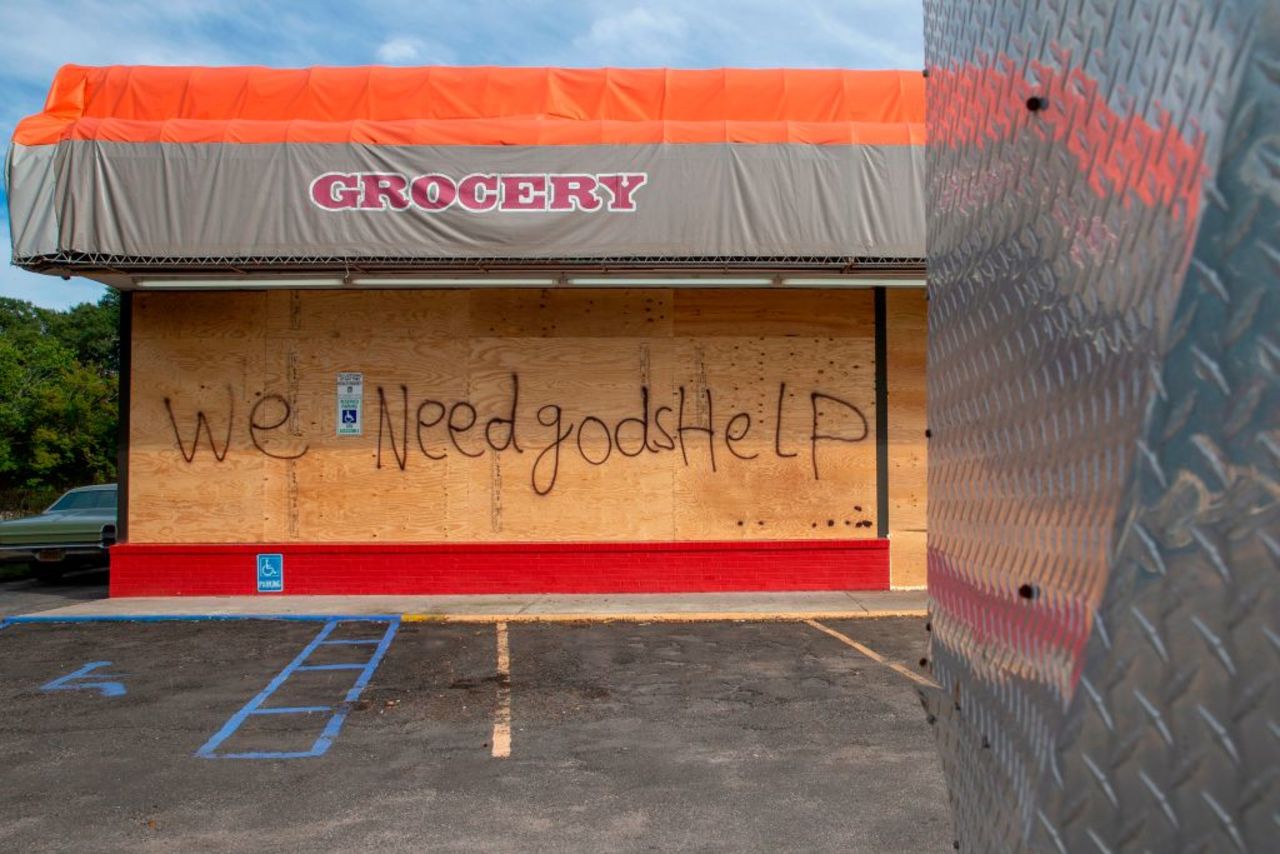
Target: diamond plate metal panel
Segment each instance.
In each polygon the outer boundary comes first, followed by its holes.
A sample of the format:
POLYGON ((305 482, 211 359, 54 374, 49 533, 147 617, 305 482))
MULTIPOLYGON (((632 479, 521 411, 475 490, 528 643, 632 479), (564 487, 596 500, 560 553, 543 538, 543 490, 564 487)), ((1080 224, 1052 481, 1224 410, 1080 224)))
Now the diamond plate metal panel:
POLYGON ((1101 2, 982 0, 926 3, 929 149, 930 378, 929 581, 932 603, 932 666, 943 691, 927 697, 949 781, 960 845, 964 850, 1262 850, 1278 833, 1280 619, 1276 593, 1280 556, 1280 210, 1280 9, 1264 2, 1101 2))

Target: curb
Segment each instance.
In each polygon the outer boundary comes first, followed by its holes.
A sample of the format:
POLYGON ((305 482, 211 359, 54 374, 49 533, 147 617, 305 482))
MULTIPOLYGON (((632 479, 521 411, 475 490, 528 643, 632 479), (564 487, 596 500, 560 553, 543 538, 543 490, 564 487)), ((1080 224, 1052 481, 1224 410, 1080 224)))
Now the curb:
POLYGON ((401 618, 404 623, 427 623, 482 624, 502 622, 511 623, 610 623, 614 622, 637 623, 641 622, 682 623, 707 622, 795 622, 807 620, 832 620, 898 618, 925 618, 928 612, 922 608, 890 611, 786 612, 696 612, 691 613, 665 612, 627 614, 610 613, 490 614, 460 615, 423 613, 406 613, 401 618))
POLYGON ((401 614, 369 614, 363 615, 343 614, 323 615, 317 614, 297 615, 247 614, 166 615, 44 615, 35 614, 0 619, 0 628, 16 624, 100 623, 107 622, 154 623, 165 622, 224 622, 253 620, 299 622, 334 621, 400 622, 401 614))
POLYGON ((528 623, 657 623, 738 622, 802 622, 806 620, 831 620, 913 618, 927 618, 924 608, 876 611, 788 612, 661 612, 628 614, 618 613, 557 613, 543 614, 497 613, 466 615, 435 613, 373 614, 228 614, 166 615, 29 615, 0 618, 0 629, 19 624, 206 622, 225 622, 254 620, 292 622, 347 621, 459 624, 528 623))

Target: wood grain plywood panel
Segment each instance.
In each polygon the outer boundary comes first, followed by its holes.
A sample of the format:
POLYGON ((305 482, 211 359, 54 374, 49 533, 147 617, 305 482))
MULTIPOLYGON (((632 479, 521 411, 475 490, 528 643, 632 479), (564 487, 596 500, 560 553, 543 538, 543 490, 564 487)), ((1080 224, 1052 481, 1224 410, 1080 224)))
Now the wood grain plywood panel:
MULTIPOLYGON (((671 396, 671 341, 663 338, 569 338, 474 338, 470 358, 471 399, 486 418, 510 418, 517 381, 520 405, 516 414, 516 440, 522 451, 510 447, 496 455, 500 461, 495 471, 485 472, 495 464, 477 459, 465 462, 472 470, 470 499, 468 539, 501 541, 515 536, 539 541, 671 539, 672 534, 671 463, 664 452, 651 450, 660 443, 653 421, 654 400, 671 396)), ((494 424, 491 445, 507 446, 506 424, 494 424)))
POLYGON ((670 335, 673 321, 673 295, 670 289, 572 289, 473 290, 470 294, 470 335, 477 337, 518 338, 537 337, 664 337, 670 335))
POLYGON ((891 582, 894 587, 914 587, 926 584, 927 440, 926 383, 927 305, 924 291, 916 289, 891 289, 886 294, 889 445, 889 510, 891 550, 891 582))
POLYGON ((136 341, 160 338, 181 340, 208 339, 211 343, 221 341, 229 342, 240 339, 262 339, 267 327, 261 322, 266 312, 268 293, 261 291, 224 291, 220 292, 135 292, 133 299, 133 337, 136 341), (257 322, 245 322, 254 318, 257 322))
POLYGON ((683 337, 733 336, 754 335, 770 337, 874 337, 874 296, 872 290, 802 290, 758 289, 727 290, 713 289, 682 289, 674 292, 675 324, 673 334, 683 337))
POLYGON ((262 340, 244 336, 229 336, 217 339, 155 336, 133 342, 132 410, 130 422, 129 535, 132 542, 216 542, 260 541, 264 534, 264 457, 252 447, 246 424, 256 398, 247 390, 263 370, 262 340))
POLYGON ((430 338, 466 336, 468 293, 457 289, 425 290, 383 289, 379 290, 354 290, 270 291, 266 327, 273 335, 299 337, 316 341, 329 340, 332 347, 350 346, 341 342, 364 340, 385 335, 410 335, 430 338))
MULTIPOLYGON (((875 473, 873 340, 861 338, 683 337, 677 340, 677 380, 685 388, 686 424, 699 428, 712 424, 715 432, 709 443, 706 432, 687 433, 688 465, 681 456, 675 471, 676 534, 679 539, 738 539, 855 538, 874 536, 875 473)), ((679 389, 671 402, 679 423, 679 389)))
POLYGON ((382 468, 377 468, 368 449, 348 447, 332 449, 329 453, 310 453, 295 463, 300 489, 298 533, 295 539, 301 542, 384 542, 391 543, 444 540, 452 502, 456 500, 448 466, 424 460, 403 472, 385 452, 382 468))
MULTIPOLYGON (((451 506, 460 499, 447 463, 433 459, 448 450, 449 438, 440 424, 423 426, 468 395, 467 342, 462 338, 407 337, 394 330, 384 335, 345 339, 348 346, 331 347, 324 338, 299 341, 300 378, 295 396, 308 441, 306 454, 295 462, 298 479, 298 537, 302 541, 406 542, 444 540, 451 506), (337 373, 364 370, 363 435, 338 437, 335 391, 337 373)), ((455 432, 453 439, 465 449, 475 444, 474 431, 455 432)))
POLYGON ((187 318, 188 294, 149 294, 135 349, 132 520, 138 542, 370 542, 595 541, 844 538, 874 535, 873 299, 863 292, 825 292, 609 290, 589 291, 405 291, 233 293, 229 310, 200 298, 209 318, 187 318), (231 414, 234 439, 222 464, 207 454, 185 463, 163 405, 165 396, 176 402, 177 421, 193 430, 196 410, 231 414), (364 373, 364 427, 362 436, 336 437, 336 375, 344 370, 364 373), (206 495, 216 497, 219 509, 190 524, 206 495), (684 400, 684 454, 680 449, 681 387, 684 400), (712 417, 713 436, 695 431, 712 417))

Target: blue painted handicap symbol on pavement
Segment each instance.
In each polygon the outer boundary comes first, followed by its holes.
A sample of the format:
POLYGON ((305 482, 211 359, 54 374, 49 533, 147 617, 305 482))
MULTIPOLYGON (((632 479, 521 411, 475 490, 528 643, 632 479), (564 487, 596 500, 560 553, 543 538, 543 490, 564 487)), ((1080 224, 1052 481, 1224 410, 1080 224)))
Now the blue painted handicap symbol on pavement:
POLYGON ((283 554, 257 554, 257 592, 283 592, 284 588, 283 573, 283 554))
POLYGON ((343 424, 356 424, 358 420, 357 410, 353 409, 342 409, 341 419, 343 424))
MULTIPOLYGON (((76 671, 51 681, 41 688, 45 691, 72 690, 98 690, 101 696, 108 697, 122 696, 126 694, 126 690, 123 684, 117 681, 80 681, 89 678, 91 671, 110 665, 110 661, 89 662, 76 671)), ((101 680, 106 677, 122 678, 122 674, 93 674, 92 678, 101 680)))

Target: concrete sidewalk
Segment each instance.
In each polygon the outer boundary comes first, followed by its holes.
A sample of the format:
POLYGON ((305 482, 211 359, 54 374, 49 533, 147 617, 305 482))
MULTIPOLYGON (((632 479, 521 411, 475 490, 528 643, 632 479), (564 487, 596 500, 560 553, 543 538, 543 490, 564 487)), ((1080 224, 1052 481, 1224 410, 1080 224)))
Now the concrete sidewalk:
POLYGON ((213 617, 255 616, 266 617, 394 615, 409 621, 469 622, 658 621, 850 619, 884 617, 924 617, 928 595, 923 591, 833 592, 665 594, 408 596, 311 596, 147 597, 103 599, 39 612, 38 619, 106 617, 112 618, 213 617))

